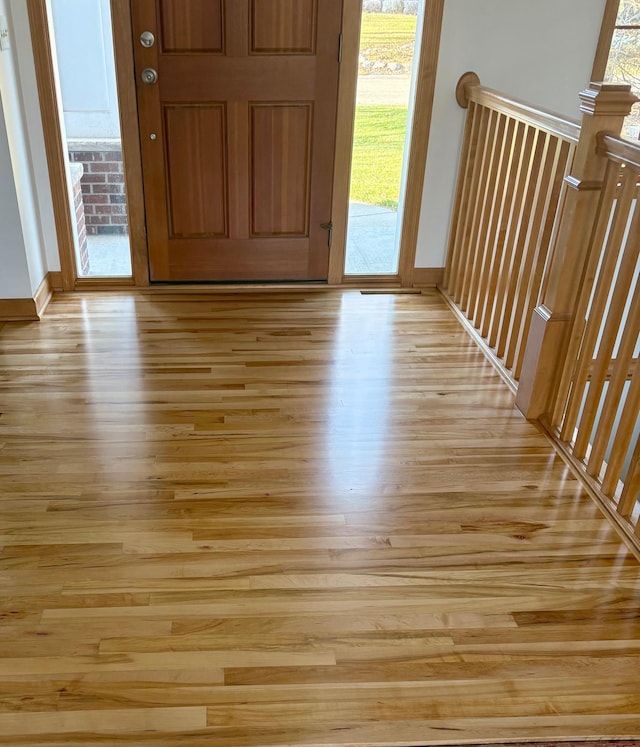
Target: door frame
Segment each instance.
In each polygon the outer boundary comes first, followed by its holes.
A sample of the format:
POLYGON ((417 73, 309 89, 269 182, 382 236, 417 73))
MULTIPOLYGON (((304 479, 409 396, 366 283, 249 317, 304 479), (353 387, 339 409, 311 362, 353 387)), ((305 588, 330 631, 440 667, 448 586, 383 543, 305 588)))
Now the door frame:
MULTIPOLYGON (((132 260, 132 278, 87 279, 77 277, 74 231, 66 173, 66 156, 61 129, 61 99, 52 57, 49 0, 27 0, 31 36, 61 265, 61 285, 63 290, 121 287, 145 287, 150 285, 141 158, 136 100, 131 12, 129 0, 110 0, 113 29, 115 59, 132 260)), ((426 0, 415 91, 415 97, 400 248, 399 272, 394 275, 344 276, 346 234, 357 77, 362 0, 343 0, 343 55, 339 78, 339 84, 332 208, 333 240, 329 258, 328 286, 391 284, 412 287, 414 279, 416 248, 433 106, 445 0, 426 0)))
POLYGON ((350 285, 399 284, 403 287, 412 287, 414 281, 415 261, 423 190, 433 109, 445 0, 426 0, 420 42, 420 54, 416 71, 415 94, 411 132, 407 132, 410 144, 402 220, 398 273, 390 275, 344 275, 353 135, 355 116, 362 0, 344 0, 343 13, 343 58, 340 73, 332 223, 333 223, 334 247, 330 255, 328 283, 350 285))
POLYGON ((137 109, 133 58, 131 17, 128 0, 110 0, 113 34, 117 92, 119 107, 132 268, 132 278, 78 278, 75 250, 75 229, 72 222, 72 209, 67 179, 67 155, 61 129, 62 111, 59 83, 53 60, 51 39, 52 27, 49 0, 27 0, 27 4, 38 92, 48 167, 61 268, 60 287, 65 290, 117 287, 144 287, 149 285, 149 278, 140 150, 137 121, 137 109))

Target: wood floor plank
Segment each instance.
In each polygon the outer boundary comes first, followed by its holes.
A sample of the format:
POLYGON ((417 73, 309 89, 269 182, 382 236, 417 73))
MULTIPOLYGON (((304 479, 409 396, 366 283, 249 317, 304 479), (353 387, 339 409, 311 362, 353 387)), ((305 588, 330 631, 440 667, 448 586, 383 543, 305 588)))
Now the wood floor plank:
POLYGON ((311 745, 409 745, 589 737, 640 737, 640 566, 543 436, 515 410, 511 394, 436 293, 362 295, 356 292, 176 293, 58 294, 40 323, 3 325, 0 334, 0 740, 7 747, 198 745, 241 747, 311 745))
POLYGON ((48 736, 56 734, 67 735, 73 738, 74 734, 86 739, 86 734, 121 734, 144 730, 156 734, 169 733, 201 728, 206 717, 205 709, 197 707, 171 708, 150 709, 70 712, 50 712, 19 714, 0 714, 0 730, 6 737, 37 735, 48 736))

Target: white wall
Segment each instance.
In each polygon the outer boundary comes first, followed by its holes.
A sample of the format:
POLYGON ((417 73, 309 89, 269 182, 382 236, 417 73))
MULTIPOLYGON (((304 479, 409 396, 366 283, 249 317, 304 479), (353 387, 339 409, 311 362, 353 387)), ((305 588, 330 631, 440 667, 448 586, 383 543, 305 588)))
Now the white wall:
MULTIPOLYGON (((16 191, 12 175, 12 166, 1 96, 0 97, 0 268, 0 298, 28 298, 31 294, 30 281, 16 191)), ((0 5, 0 16, 2 11, 0 5)))
MULTIPOLYGON (((6 251, 10 252, 9 261, 4 265, 0 274, 0 298, 23 298, 31 296, 43 280, 49 268, 47 260, 41 212, 46 212, 46 193, 39 195, 36 171, 42 172, 42 168, 34 159, 28 123, 33 109, 33 103, 28 109, 25 103, 29 96, 29 81, 20 68, 18 52, 22 53, 23 61, 29 63, 34 76, 31 46, 28 31, 28 25, 24 28, 26 4, 20 0, 0 0, 0 14, 7 19, 11 48, 0 51, 0 94, 2 98, 3 133, 10 160, 0 172, 0 179, 3 183, 2 224, 13 227, 9 232, 12 242, 6 251), (25 292, 23 268, 26 263, 29 288, 25 292), (22 238, 17 241, 18 232, 22 238)), ((35 138, 37 131, 37 121, 32 124, 32 134, 35 138)), ((41 149, 42 154, 44 146, 40 129, 41 149)), ((31 95, 36 95, 35 90, 31 90, 31 95)))
POLYGON ((109 0, 51 0, 52 17, 56 44, 65 123, 68 139, 89 139, 120 138, 120 129, 115 72, 115 65, 109 0))
POLYGON ((60 271, 60 263, 48 168, 40 108, 28 17, 27 4, 22 0, 10 0, 14 41, 13 50, 19 72, 21 101, 26 128, 25 134, 28 141, 29 157, 40 220, 41 232, 41 240, 44 246, 47 267, 48 271, 60 271))
POLYGON ((606 0, 445 0, 445 11, 431 134, 425 179, 416 263, 416 267, 438 267, 444 264, 453 196, 465 113, 455 102, 455 87, 461 75, 471 70, 478 74, 483 85, 574 118, 579 118, 578 94, 589 82, 606 0))

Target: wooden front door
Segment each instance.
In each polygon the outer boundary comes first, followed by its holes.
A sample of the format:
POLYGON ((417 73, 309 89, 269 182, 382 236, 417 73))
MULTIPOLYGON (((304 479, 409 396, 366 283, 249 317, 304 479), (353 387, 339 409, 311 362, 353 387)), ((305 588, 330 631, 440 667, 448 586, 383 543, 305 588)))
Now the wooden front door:
POLYGON ((151 280, 156 281, 225 281, 325 280, 328 268, 328 231, 321 226, 330 222, 336 118, 342 0, 132 0, 137 86, 151 280), (146 31, 156 38, 152 46, 144 46, 139 38, 146 31), (157 72, 157 82, 142 82, 148 69, 157 72))

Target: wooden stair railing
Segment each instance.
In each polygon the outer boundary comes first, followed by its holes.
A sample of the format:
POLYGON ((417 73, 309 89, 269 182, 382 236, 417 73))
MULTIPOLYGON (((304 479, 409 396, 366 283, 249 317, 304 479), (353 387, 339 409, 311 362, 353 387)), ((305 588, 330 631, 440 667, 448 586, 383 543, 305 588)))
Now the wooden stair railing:
POLYGON ((585 270, 563 356, 564 360, 555 379, 550 403, 540 419, 619 523, 636 537, 640 537, 640 504, 638 500, 640 485, 640 369, 637 365, 640 341, 640 145, 607 135, 600 135, 598 154, 608 160, 587 257, 585 270))
POLYGON ((477 77, 472 73, 462 77, 457 90, 457 101, 468 110, 464 144, 462 153, 444 281, 441 289, 467 319, 502 366, 503 371, 514 384, 520 377, 531 314, 538 303, 558 215, 564 179, 571 169, 580 132, 578 124, 480 86, 477 77))
POLYGON ((640 348, 640 145, 617 137, 635 99, 627 85, 592 83, 581 95, 581 125, 480 86, 477 76, 469 72, 458 83, 457 100, 468 112, 442 293, 516 392, 516 404, 528 419, 538 421, 630 543, 640 552, 640 368, 637 364, 640 348))

